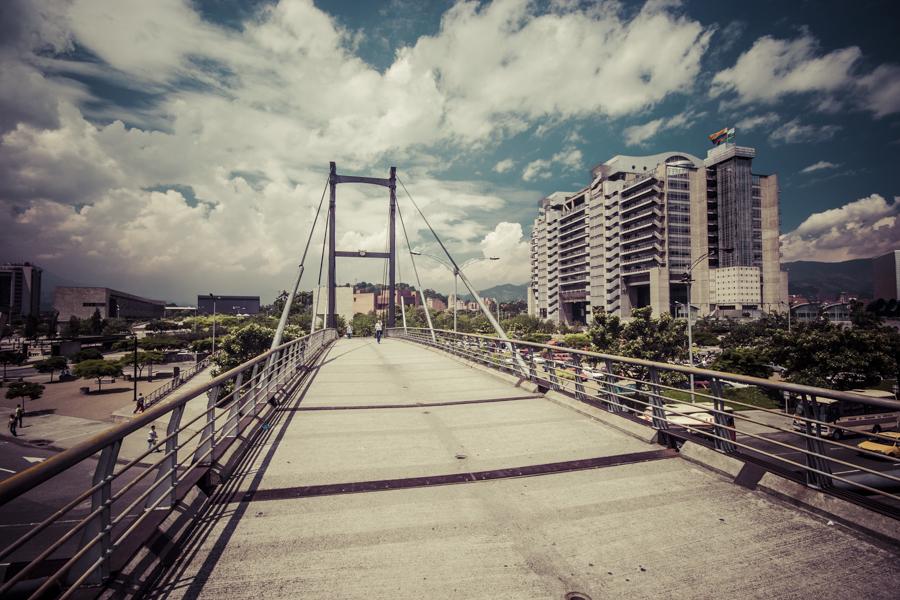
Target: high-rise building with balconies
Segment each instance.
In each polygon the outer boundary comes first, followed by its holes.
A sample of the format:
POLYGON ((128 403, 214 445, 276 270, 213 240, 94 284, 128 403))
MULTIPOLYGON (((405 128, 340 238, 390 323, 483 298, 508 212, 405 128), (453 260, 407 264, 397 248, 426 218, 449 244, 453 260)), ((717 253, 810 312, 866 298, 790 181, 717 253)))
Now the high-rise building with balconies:
POLYGON ((570 325, 588 323, 592 311, 598 308, 627 319, 634 308, 650 306, 655 313, 685 314, 688 303, 688 277, 691 281, 690 307, 695 316, 715 313, 721 316, 752 317, 764 312, 787 310, 787 278, 780 268, 778 200, 777 177, 753 174, 750 167, 755 150, 728 143, 714 147, 704 161, 684 152, 668 152, 643 157, 618 155, 592 169, 592 184, 577 193, 555 193, 542 200, 532 234, 532 314, 570 325))

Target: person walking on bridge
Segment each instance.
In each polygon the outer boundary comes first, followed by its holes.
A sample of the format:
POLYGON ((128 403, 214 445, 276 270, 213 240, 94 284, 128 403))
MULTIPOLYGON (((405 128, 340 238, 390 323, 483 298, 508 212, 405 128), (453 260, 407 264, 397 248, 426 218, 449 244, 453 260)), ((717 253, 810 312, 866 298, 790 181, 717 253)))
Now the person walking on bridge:
POLYGON ((8 427, 11 433, 14 437, 18 437, 17 430, 17 419, 14 413, 11 413, 9 417, 8 427))
POLYGON ((14 414, 16 418, 17 422, 17 427, 23 427, 23 422, 24 412, 23 408, 21 404, 16 407, 14 414))
POLYGON ((346 335, 347 339, 352 339, 352 335, 353 331, 352 327, 349 323, 346 328, 346 335))
POLYGON ((375 332, 376 341, 380 344, 382 333, 383 328, 381 320, 379 319, 376 323, 374 328, 375 332))
POLYGON ((154 448, 157 444, 158 438, 158 434, 156 430, 155 425, 151 425, 148 434, 147 438, 148 446, 148 450, 157 452, 161 452, 161 448, 154 448))

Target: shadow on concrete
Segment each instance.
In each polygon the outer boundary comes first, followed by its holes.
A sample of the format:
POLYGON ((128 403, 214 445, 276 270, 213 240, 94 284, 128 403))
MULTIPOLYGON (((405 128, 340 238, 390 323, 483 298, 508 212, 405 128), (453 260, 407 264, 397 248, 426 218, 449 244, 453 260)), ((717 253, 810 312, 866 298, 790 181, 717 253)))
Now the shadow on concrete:
POLYGON ((86 394, 89 396, 112 394, 125 392, 133 390, 131 386, 127 387, 105 388, 98 390, 91 390, 86 394))
POLYGON ((352 349, 336 355, 332 357, 330 351, 325 355, 330 357, 324 361, 318 366, 320 367, 330 363, 346 355, 373 344, 376 342, 372 341, 352 349))
MULTIPOLYGON (((194 598, 199 596, 248 508, 249 503, 242 503, 232 510, 228 498, 246 492, 238 492, 250 475, 255 475, 246 490, 253 493, 258 488, 273 457, 297 412, 290 410, 281 410, 277 407, 266 415, 261 424, 251 435, 255 437, 249 449, 235 467, 233 476, 211 495, 204 512, 198 516, 192 530, 183 537, 187 541, 174 555, 165 559, 169 570, 150 580, 144 588, 148 598, 164 598, 179 588, 187 588, 184 597, 194 598), (229 519, 200 568, 196 576, 184 576, 184 570, 201 551, 204 543, 214 531, 215 527, 224 517, 229 519), (252 467, 268 446, 268 450, 263 457, 257 470, 252 467), (177 564, 179 568, 170 568, 177 564)), ((323 363, 316 364, 291 392, 291 405, 298 405, 304 398, 323 363)), ((327 351, 320 359, 327 357, 327 351)))

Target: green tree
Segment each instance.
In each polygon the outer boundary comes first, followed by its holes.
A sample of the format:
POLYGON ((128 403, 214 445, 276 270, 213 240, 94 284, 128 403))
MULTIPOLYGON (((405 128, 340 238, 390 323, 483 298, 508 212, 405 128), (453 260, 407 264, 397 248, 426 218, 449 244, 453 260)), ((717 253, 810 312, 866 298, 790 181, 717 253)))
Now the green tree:
POLYGON ((588 331, 592 343, 595 350, 599 352, 611 354, 618 354, 620 345, 623 327, 618 316, 612 315, 601 309, 595 309, 593 313, 593 317, 591 325, 588 331))
POLYGON ((212 338, 210 337, 195 340, 190 343, 190 348, 193 352, 202 353, 207 353, 211 352, 212 346, 212 338))
POLYGON ((173 348, 182 348, 186 346, 187 342, 181 338, 173 336, 149 336, 139 340, 139 347, 148 350, 158 351, 173 348))
POLYGON ((774 362, 785 367, 785 377, 788 381, 810 385, 840 389, 847 389, 879 383, 882 379, 897 376, 898 360, 900 353, 900 333, 886 327, 867 329, 837 326, 823 319, 810 323, 802 323, 795 326, 790 333, 785 330, 776 332, 772 337, 769 353, 774 362))
POLYGON ((50 373, 50 382, 53 383, 53 372, 64 370, 67 364, 67 359, 62 356, 53 356, 35 364, 35 368, 42 373, 50 373))
POLYGON ((40 384, 32 382, 14 382, 9 387, 6 393, 6 398, 9 399, 21 398, 23 413, 25 410, 25 397, 35 401, 41 397, 45 388, 40 384))
MULTIPOLYGON (((160 364, 164 359, 166 354, 156 351, 141 351, 137 353, 137 367, 138 377, 141 377, 144 368, 149 366, 148 379, 152 379, 152 368, 153 364, 160 364)), ((135 357, 133 353, 129 353, 119 359, 118 363, 123 370, 130 369, 134 370, 135 362, 135 357)))
POLYGON ((214 359, 216 366, 214 374, 218 375, 236 367, 245 362, 269 350, 275 333, 275 329, 251 323, 232 332, 217 341, 217 352, 214 359))
POLYGON ((353 329, 353 335, 364 337, 374 336, 374 327, 377 319, 373 311, 367 314, 356 313, 351 320, 351 325, 353 329))
POLYGON ((81 332, 81 322, 79 318, 74 315, 72 315, 69 320, 67 326, 66 334, 70 337, 78 337, 81 332))
POLYGON ((0 351, 0 362, 3 366, 3 380, 6 381, 7 371, 7 365, 20 365, 25 361, 25 357, 23 353, 9 350, 4 351, 0 351))
POLYGON ((102 379, 105 377, 114 377, 122 375, 122 368, 118 363, 110 362, 100 359, 82 361, 75 365, 73 372, 75 376, 87 379, 97 379, 98 387, 98 391, 102 389, 102 379))
POLYGON ((720 371, 762 378, 768 378, 773 370, 767 365, 769 360, 767 352, 763 349, 752 347, 726 348, 712 363, 711 368, 720 371))
POLYGON ((112 335, 124 333, 130 333, 130 327, 127 320, 118 318, 110 318, 105 321, 102 333, 104 335, 112 335))
POLYGON ((90 319, 90 330, 92 334, 97 335, 101 334, 103 329, 103 320, 99 308, 95 308, 94 312, 90 319))
POLYGON ((98 348, 85 348, 75 353, 71 358, 73 363, 78 363, 90 360, 98 360, 103 359, 103 354, 98 348))

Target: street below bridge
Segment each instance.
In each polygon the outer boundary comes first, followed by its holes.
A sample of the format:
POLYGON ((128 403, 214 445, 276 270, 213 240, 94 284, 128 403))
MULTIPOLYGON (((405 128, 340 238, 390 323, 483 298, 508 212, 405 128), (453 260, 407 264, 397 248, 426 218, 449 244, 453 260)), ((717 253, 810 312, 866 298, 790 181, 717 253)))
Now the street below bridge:
POLYGON ((389 338, 379 345, 369 338, 337 341, 291 398, 286 399, 229 481, 214 492, 171 567, 157 580, 146 582, 145 593, 155 598, 473 598, 548 599, 576 592, 588 598, 707 597, 766 598, 893 598, 900 580, 897 549, 757 492, 735 485, 731 480, 679 457, 676 452, 631 436, 563 402, 556 402, 435 350, 389 338))

